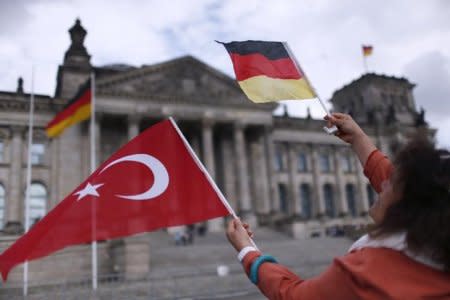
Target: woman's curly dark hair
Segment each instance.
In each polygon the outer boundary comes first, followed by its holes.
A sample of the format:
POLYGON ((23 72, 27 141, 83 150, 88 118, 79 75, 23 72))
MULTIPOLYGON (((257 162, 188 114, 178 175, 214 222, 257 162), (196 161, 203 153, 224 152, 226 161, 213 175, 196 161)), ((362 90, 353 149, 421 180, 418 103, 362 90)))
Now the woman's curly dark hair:
POLYGON ((384 219, 371 230, 371 236, 378 236, 405 230, 408 249, 417 253, 422 253, 432 258, 435 262, 443 264, 445 270, 450 272, 450 152, 443 149, 437 149, 425 136, 416 136, 397 154, 394 161, 395 173, 394 189, 400 189, 401 199, 387 209, 384 219))

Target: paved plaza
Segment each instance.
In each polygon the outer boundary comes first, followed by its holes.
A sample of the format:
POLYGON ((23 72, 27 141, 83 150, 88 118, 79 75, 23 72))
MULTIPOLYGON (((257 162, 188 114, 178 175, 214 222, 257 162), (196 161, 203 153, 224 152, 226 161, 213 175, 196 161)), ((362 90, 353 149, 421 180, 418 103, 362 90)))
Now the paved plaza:
MULTIPOLYGON (((237 262, 235 250, 228 244, 224 233, 209 233, 202 237, 195 236, 193 244, 185 246, 175 246, 174 238, 163 231, 148 234, 150 246, 150 273, 146 278, 126 279, 114 278, 100 282, 98 292, 93 296, 90 287, 90 281, 75 285, 70 283, 42 288, 31 288, 29 299, 133 299, 234 299, 251 300, 264 298, 243 273, 241 265, 237 262), (225 266, 228 271, 228 276, 218 277, 217 272, 217 266, 225 266)), ((343 255, 351 244, 350 239, 325 237, 302 240, 295 240, 282 233, 259 227, 255 232, 255 242, 263 252, 274 255, 280 263, 287 265, 299 275, 308 278, 318 274, 326 268, 335 256, 343 255)), ((0 299, 23 299, 20 295, 21 289, 0 291, 0 299)))

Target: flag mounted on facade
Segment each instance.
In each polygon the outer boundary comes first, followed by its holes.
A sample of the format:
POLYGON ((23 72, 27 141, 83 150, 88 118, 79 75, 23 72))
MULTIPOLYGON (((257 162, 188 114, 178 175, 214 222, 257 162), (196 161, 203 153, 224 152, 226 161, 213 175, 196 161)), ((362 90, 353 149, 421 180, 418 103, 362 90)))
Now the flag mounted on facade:
POLYGON ((267 102, 290 99, 308 99, 317 97, 315 93, 285 42, 250 41, 237 42, 235 41, 229 43, 223 43, 231 58, 238 83, 248 98, 254 102, 260 103, 267 102))
POLYGON ((70 100, 63 110, 56 115, 53 120, 49 122, 46 128, 46 132, 48 137, 52 138, 57 136, 63 132, 67 128, 75 124, 83 121, 89 118, 91 114, 91 106, 92 98, 91 81, 89 80, 84 84, 82 85, 76 94, 76 96, 70 100))
POLYGON ((153 230, 164 227, 195 223, 218 217, 227 216, 229 213, 201 165, 195 160, 171 119, 154 125, 129 142, 115 153, 41 220, 4 252, 0 256, 0 270, 5 281, 12 267, 23 262, 46 256, 58 250, 71 245, 88 243, 92 241, 105 240, 153 230))
POLYGON ((362 45, 362 48, 363 56, 368 56, 372 55, 373 49, 374 48, 370 45, 362 45))

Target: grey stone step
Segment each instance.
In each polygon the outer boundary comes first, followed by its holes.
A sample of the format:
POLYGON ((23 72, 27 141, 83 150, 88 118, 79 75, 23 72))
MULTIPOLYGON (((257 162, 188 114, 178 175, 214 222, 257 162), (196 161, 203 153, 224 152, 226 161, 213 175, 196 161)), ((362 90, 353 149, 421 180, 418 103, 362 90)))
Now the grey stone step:
MULTIPOLYGON (((36 288, 30 289, 30 296, 26 299, 109 299, 113 300, 126 299, 138 300, 143 299, 240 299, 251 300, 263 298, 257 289, 249 281, 236 257, 236 252, 228 242, 224 233, 210 233, 203 237, 196 237, 193 245, 183 246, 175 246, 171 236, 162 230, 148 234, 148 238, 150 245, 150 273, 147 277, 135 280, 100 282, 98 291, 93 295, 89 280, 77 285, 64 285, 36 288), (219 277, 217 273, 217 265, 226 265, 229 269, 230 274, 225 277, 219 277)), ((277 257, 279 262, 289 267, 303 278, 309 278, 322 272, 331 262, 333 258, 344 254, 352 242, 344 238, 320 238, 304 240, 294 240, 283 234, 264 228, 258 228, 255 232, 255 241, 260 249, 265 253, 269 253, 277 257)), ((21 295, 21 288, 16 290, 0 291, 0 299, 23 299, 21 295)))

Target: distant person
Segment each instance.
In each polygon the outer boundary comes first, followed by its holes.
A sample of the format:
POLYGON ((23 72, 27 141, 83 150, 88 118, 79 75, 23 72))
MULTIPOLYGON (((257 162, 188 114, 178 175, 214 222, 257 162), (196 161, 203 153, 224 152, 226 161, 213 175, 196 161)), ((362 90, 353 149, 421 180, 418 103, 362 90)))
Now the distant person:
POLYGON ((201 223, 197 228, 198 235, 200 236, 204 236, 206 234, 207 230, 206 224, 205 223, 201 223))
POLYGON ((373 229, 353 244, 346 255, 335 259, 325 272, 314 278, 307 280, 300 278, 285 267, 275 262, 273 257, 263 255, 251 246, 250 237, 252 233, 247 224, 243 224, 238 220, 233 220, 228 223, 227 236, 230 242, 239 253, 238 257, 242 262, 245 271, 265 296, 271 299, 303 299, 307 300, 330 299, 336 300, 371 299, 450 299, 450 153, 446 150, 438 150, 425 137, 416 137, 399 152, 393 164, 376 148, 369 138, 348 114, 333 113, 331 117, 325 117, 329 126, 336 125, 339 130, 335 135, 350 144, 364 167, 364 172, 378 194, 378 199, 370 209, 369 213, 375 223, 373 229))
POLYGON ((179 231, 175 231, 174 238, 176 247, 177 246, 182 245, 184 244, 183 239, 183 232, 178 230, 179 231))
POLYGON ((189 224, 191 225, 188 225, 186 229, 187 237, 187 243, 189 244, 193 244, 194 240, 195 226, 194 224, 189 224))

